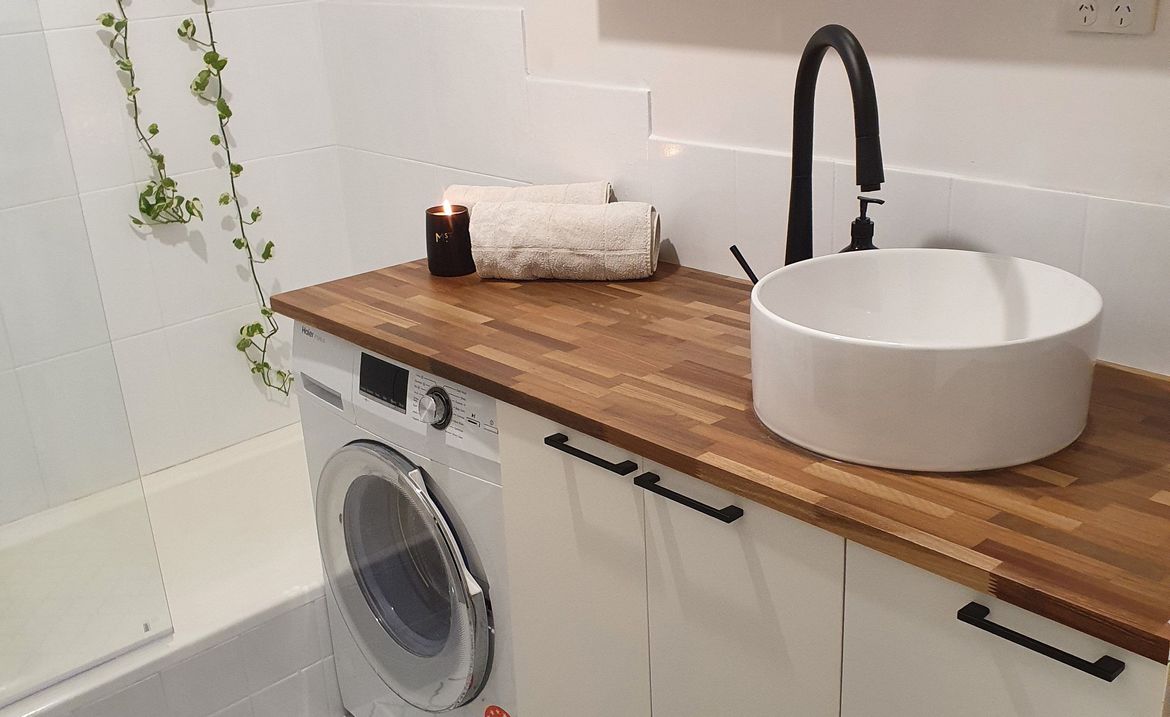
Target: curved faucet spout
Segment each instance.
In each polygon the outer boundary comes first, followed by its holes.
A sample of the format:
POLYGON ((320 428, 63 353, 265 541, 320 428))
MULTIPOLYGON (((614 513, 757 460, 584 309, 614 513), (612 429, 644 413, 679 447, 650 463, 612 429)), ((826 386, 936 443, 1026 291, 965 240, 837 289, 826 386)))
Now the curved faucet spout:
POLYGON ((812 257, 812 174, 815 90, 822 61, 829 48, 835 49, 844 63, 851 87, 854 109, 856 144, 856 181, 863 192, 879 190, 885 180, 879 134, 877 99, 870 66, 864 50, 854 33, 839 25, 827 25, 816 32, 806 46, 799 65, 796 82, 794 108, 791 193, 785 265, 812 257))

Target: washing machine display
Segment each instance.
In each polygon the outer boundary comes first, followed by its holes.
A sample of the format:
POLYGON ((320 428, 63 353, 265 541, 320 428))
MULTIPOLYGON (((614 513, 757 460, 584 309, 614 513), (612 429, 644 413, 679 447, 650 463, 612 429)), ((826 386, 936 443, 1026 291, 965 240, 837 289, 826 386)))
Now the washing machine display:
POLYGON ((323 469, 317 495, 317 521, 327 579, 352 637, 374 669, 390 689, 409 704, 429 712, 449 711, 474 699, 486 681, 492 650, 492 625, 484 593, 461 550, 459 540, 427 488, 427 479, 420 468, 390 447, 365 441, 352 443, 333 455, 323 469))

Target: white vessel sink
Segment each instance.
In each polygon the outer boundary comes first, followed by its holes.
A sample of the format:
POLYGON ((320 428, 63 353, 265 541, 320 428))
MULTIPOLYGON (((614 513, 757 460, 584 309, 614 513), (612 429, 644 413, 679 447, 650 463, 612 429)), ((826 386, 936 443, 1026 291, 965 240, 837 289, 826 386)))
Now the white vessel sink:
POLYGON ((1101 295, 1087 282, 1065 271, 1038 262, 975 252, 934 249, 884 249, 826 256, 786 266, 764 277, 752 291, 751 338, 754 405, 761 422, 781 437, 825 456, 881 467, 925 471, 971 471, 1016 465, 1052 454, 1074 441, 1085 427, 1102 307, 1101 295))

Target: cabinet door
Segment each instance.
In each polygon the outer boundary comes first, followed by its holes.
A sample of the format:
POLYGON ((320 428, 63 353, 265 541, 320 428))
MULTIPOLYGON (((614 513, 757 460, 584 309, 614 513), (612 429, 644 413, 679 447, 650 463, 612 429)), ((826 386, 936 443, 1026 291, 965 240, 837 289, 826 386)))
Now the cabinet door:
POLYGON ((1168 673, 1165 666, 851 542, 847 546, 846 595, 842 717, 1121 717, 1159 717, 1168 673), (985 619, 1092 662, 1106 654, 1124 662, 1124 671, 1110 683, 957 619, 958 610, 973 602, 990 609, 985 619))
POLYGON ((633 486, 637 458, 616 448, 519 409, 501 404, 498 415, 505 521, 505 539, 509 576, 519 717, 648 717, 650 713, 643 502, 640 490, 633 486), (624 476, 546 444, 545 438, 558 434, 568 437, 561 447, 614 464, 631 461, 624 476))
POLYGON ((665 717, 837 717, 839 712, 840 658, 845 543, 844 539, 680 473, 647 462, 647 469, 660 477, 655 487, 673 492, 673 498, 646 491, 647 552, 653 713, 665 717), (739 506, 744 515, 728 523, 677 501, 694 500, 711 507, 739 506))

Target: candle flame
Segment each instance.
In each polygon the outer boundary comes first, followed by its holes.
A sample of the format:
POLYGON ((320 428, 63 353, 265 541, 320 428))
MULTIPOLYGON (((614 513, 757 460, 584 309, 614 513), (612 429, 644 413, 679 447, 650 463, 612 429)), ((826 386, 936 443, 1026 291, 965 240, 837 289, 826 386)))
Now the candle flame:
POLYGON ((442 214, 449 215, 453 214, 453 210, 451 205, 449 201, 445 199, 442 206, 442 214))

